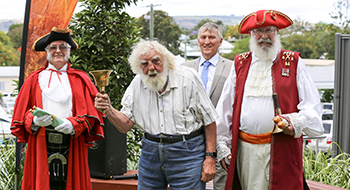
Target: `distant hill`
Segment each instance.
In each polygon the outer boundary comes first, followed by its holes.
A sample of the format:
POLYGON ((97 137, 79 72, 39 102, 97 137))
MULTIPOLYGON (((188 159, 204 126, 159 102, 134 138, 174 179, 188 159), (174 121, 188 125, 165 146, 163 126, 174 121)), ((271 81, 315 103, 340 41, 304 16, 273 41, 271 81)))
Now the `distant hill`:
POLYGON ((209 16, 173 16, 173 17, 176 22, 180 27, 180 28, 184 27, 185 28, 191 29, 197 25, 200 21, 204 19, 208 19, 214 21, 221 21, 225 24, 223 25, 236 25, 240 23, 240 21, 245 17, 243 16, 239 16, 231 15, 227 16, 221 15, 213 15, 209 16))
MULTIPOLYGON (((173 16, 173 17, 175 21, 180 27, 180 28, 185 27, 183 28, 191 29, 197 25, 201 20, 205 19, 209 19, 213 21, 221 21, 226 25, 237 25, 241 21, 244 16, 239 16, 231 15, 227 16, 221 15, 211 15, 209 16, 173 16)), ((3 32, 7 33, 9 28, 12 24, 23 23, 23 19, 11 20, 1 20, 0 18, 0 31, 5 31, 3 32)))
POLYGON ((0 31, 2 31, 6 33, 8 32, 9 27, 13 24, 23 23, 23 19, 10 20, 6 19, 7 20, 0 20, 0 31))

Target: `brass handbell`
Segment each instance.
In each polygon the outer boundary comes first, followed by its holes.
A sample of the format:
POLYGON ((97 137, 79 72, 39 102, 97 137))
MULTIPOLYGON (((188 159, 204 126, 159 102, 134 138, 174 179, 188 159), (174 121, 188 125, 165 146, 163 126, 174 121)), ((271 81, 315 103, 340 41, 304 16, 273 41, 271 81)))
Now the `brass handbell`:
POLYGON ((112 71, 113 70, 96 70, 88 72, 93 76, 95 83, 95 85, 100 88, 100 93, 104 94, 105 92, 105 86, 108 86, 109 80, 109 76, 112 71))

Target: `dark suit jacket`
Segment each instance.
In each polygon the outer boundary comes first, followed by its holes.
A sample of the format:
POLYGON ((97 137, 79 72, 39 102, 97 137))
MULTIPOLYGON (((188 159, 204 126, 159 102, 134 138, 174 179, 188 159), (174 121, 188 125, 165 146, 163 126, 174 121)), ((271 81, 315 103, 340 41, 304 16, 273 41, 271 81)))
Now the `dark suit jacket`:
MULTIPOLYGON (((209 96, 214 106, 215 108, 219 99, 225 82, 230 72, 233 61, 231 61, 227 59, 220 56, 219 55, 218 63, 215 72, 212 84, 210 91, 209 96)), ((192 68, 193 68, 197 71, 198 71, 200 58, 198 58, 181 64, 192 68)))

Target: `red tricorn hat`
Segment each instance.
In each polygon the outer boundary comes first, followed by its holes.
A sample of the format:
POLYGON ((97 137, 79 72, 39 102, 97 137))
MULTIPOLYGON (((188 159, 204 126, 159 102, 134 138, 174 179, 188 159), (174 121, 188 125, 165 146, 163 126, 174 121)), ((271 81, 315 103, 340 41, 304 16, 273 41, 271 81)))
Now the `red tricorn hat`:
POLYGON ((72 39, 70 35, 70 31, 68 28, 62 29, 56 28, 58 27, 53 27, 50 33, 47 34, 39 38, 39 39, 35 41, 32 47, 33 50, 36 51, 45 51, 45 49, 51 42, 60 40, 65 41, 70 45, 72 50, 76 49, 78 48, 78 44, 72 39))
POLYGON ((293 21, 286 15, 280 12, 273 10, 259 10, 248 15, 242 20, 239 26, 239 32, 243 34, 249 34, 250 30, 256 28, 268 26, 276 26, 278 30, 279 29, 282 29, 287 27, 293 24, 293 21))

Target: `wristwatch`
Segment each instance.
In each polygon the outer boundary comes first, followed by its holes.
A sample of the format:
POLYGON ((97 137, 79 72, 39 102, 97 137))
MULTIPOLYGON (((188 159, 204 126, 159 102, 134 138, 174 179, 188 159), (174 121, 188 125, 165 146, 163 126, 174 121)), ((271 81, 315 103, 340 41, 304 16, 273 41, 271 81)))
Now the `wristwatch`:
POLYGON ((216 158, 217 157, 217 153, 215 152, 208 152, 204 154, 206 155, 204 156, 212 156, 210 157, 216 158))

